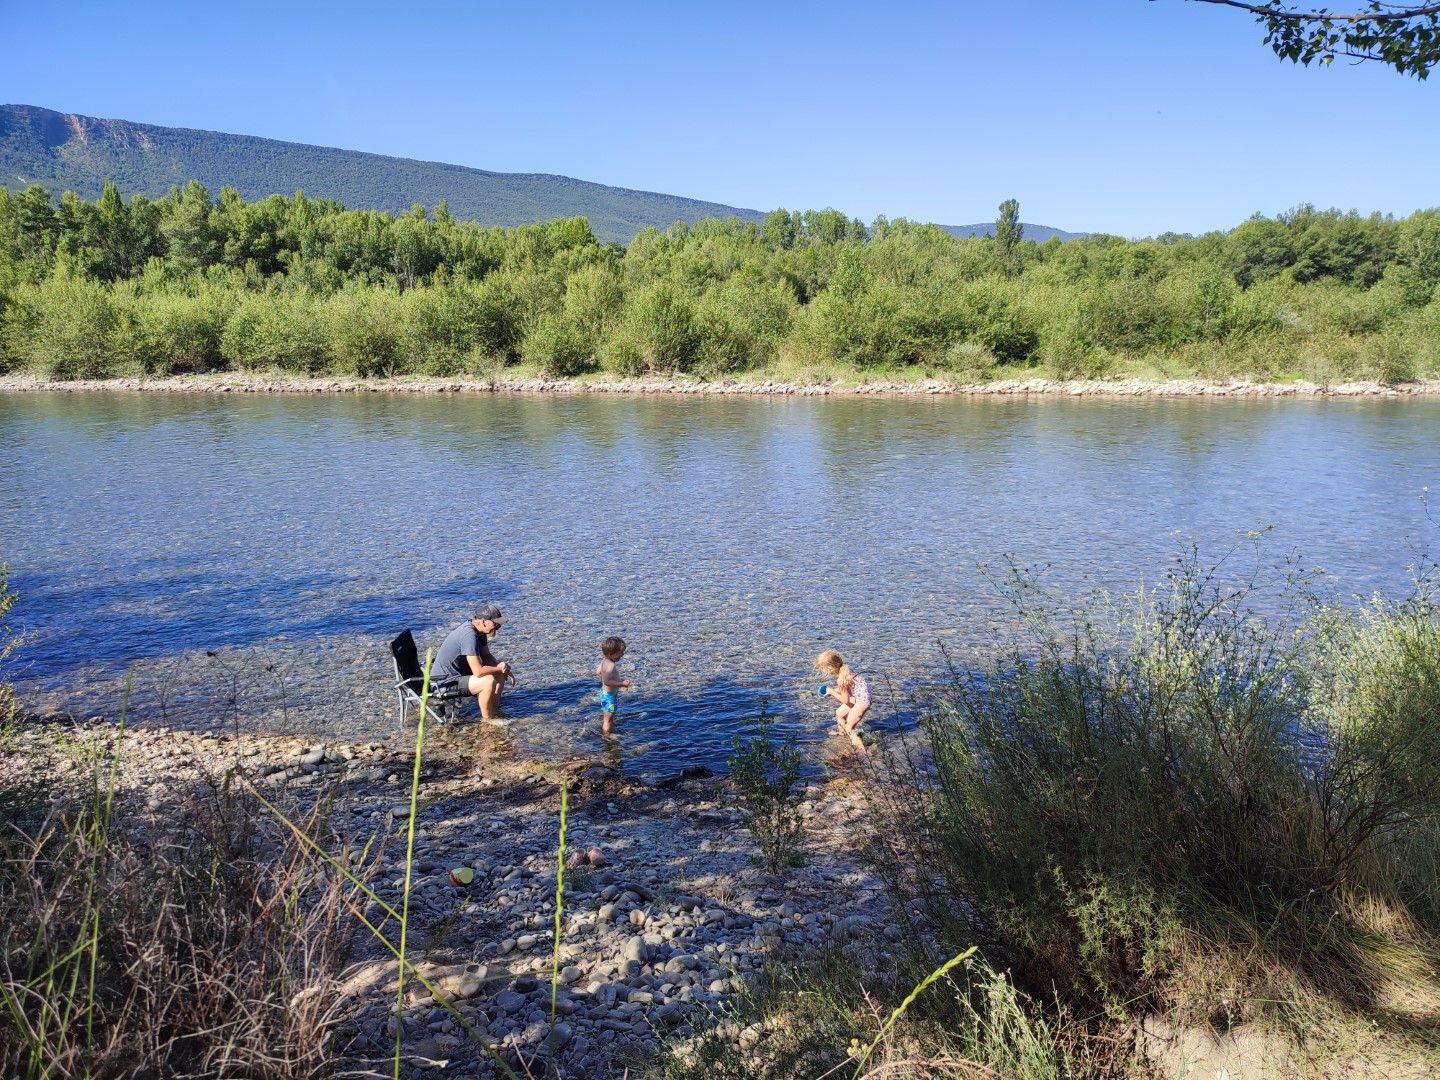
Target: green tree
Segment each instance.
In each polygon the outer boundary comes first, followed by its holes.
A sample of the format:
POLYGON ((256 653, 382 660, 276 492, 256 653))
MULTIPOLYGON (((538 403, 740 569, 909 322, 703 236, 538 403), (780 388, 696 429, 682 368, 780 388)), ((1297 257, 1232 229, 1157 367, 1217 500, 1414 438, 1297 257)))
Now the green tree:
POLYGON ((438 262, 433 237, 433 230, 423 206, 417 204, 405 215, 396 222, 392 230, 394 238, 393 266, 397 282, 401 291, 413 288, 419 279, 432 271, 438 262))
POLYGON ((1001 268, 1007 276, 1014 276, 1018 269, 1019 253, 1019 245, 1023 237, 1023 225, 1019 220, 1019 202, 1012 198, 1000 203, 994 236, 1001 268))
POLYGON ((811 241, 828 244, 835 244, 847 239, 856 238, 863 239, 863 227, 859 237, 852 237, 852 222, 841 213, 831 208, 817 211, 813 210, 804 213, 805 236, 811 241))
POLYGON ((167 266, 174 272, 183 276, 217 262, 222 244, 211 225, 213 205, 208 191, 197 180, 191 180, 184 189, 173 187, 167 199, 161 204, 159 231, 165 242, 167 266))
POLYGON ((53 205, 49 191, 39 185, 32 185, 14 199, 13 208, 16 254, 19 258, 49 263, 55 253, 59 235, 59 218, 53 205))
POLYGON ((800 234, 801 230, 796 220, 798 213, 794 215, 782 208, 770 211, 765 215, 761 225, 761 235, 765 245, 773 250, 787 250, 794 247, 800 234))
POLYGON ((143 196, 136 195, 129 205, 123 202, 113 181, 107 181, 99 201, 89 205, 68 191, 63 198, 58 216, 62 225, 58 249, 72 257, 86 275, 104 281, 124 280, 140 272, 150 257, 160 253, 159 215, 157 206, 143 196))
POLYGON ((1246 288, 1254 284, 1277 276, 1295 261, 1295 252, 1291 235, 1284 223, 1256 214, 1231 232, 1227 239, 1224 258, 1237 283, 1246 288))

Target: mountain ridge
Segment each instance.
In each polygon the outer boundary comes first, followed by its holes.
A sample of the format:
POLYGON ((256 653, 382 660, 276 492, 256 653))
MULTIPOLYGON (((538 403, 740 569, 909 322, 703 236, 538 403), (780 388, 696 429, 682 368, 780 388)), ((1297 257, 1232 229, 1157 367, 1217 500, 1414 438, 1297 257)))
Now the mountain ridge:
POLYGON ((579 215, 587 216, 598 238, 627 242, 648 225, 664 229, 676 221, 733 216, 758 222, 764 215, 756 210, 661 193, 605 185, 554 174, 493 172, 465 166, 199 129, 170 127, 64 113, 29 105, 0 105, 0 184, 13 190, 37 183, 57 194, 68 189, 89 200, 98 197, 106 179, 113 179, 123 195, 165 196, 171 186, 197 179, 215 194, 224 186, 235 187, 247 201, 302 190, 310 197, 336 200, 351 208, 404 212, 417 203, 430 207, 444 199, 455 216, 489 225, 511 226, 579 215))
MULTIPOLYGON (((107 179, 114 180, 122 194, 162 198, 172 187, 196 179, 215 195, 223 187, 234 187, 248 202, 303 190, 310 197, 336 200, 349 208, 404 212, 417 203, 431 208, 444 199, 454 217, 490 225, 513 226, 564 217, 585 216, 599 240, 627 243, 648 226, 665 229, 679 219, 691 224, 706 218, 734 217, 759 223, 762 211, 657 192, 606 185, 557 174, 497 172, 438 161, 402 157, 195 128, 171 127, 57 111, 34 105, 0 104, 0 186, 16 191, 37 183, 58 195, 67 189, 86 199, 97 199, 107 179)), ((1042 242, 1054 234, 1065 240, 1087 235, 1026 223, 1025 238, 1042 242)), ((959 237, 993 234, 994 223, 939 227, 959 237)))

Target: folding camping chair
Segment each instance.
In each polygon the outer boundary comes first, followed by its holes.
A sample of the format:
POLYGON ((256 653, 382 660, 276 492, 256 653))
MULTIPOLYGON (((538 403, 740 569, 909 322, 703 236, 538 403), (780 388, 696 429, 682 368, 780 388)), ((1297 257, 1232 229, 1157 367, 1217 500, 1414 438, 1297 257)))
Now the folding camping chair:
POLYGON ((403 732, 412 705, 418 707, 423 704, 430 718, 439 724, 451 724, 457 719, 464 691, 458 678, 436 680, 432 674, 428 700, 422 701, 422 690, 424 686, 424 672, 412 633, 407 629, 390 643, 395 679, 394 689, 397 693, 400 709, 400 725, 403 732))

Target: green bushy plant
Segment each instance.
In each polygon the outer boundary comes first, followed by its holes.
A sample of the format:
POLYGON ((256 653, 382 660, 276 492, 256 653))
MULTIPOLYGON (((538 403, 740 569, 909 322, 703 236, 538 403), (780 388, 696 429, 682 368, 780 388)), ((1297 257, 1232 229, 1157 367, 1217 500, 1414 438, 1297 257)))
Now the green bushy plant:
POLYGON ((360 376, 390 377, 404 369, 407 359, 405 348, 407 343, 402 312, 404 302, 398 294, 389 290, 367 289, 346 289, 331 296, 325 301, 322 316, 333 367, 340 372, 360 376))
POLYGON ((1313 606, 1300 579, 1270 597, 1278 613, 1267 620, 1254 614, 1260 587, 1201 566, 1192 553, 1158 586, 1126 600, 1079 607, 1046 599, 1023 574, 1006 587, 1027 634, 987 667, 955 671, 954 683, 931 698, 921 717, 934 757, 929 774, 905 774, 888 786, 880 864, 901 893, 917 901, 953 944, 979 933, 1005 952, 1024 986, 1059 989, 1068 999, 1116 1009, 1160 994, 1191 951, 1263 939, 1289 963, 1345 969, 1354 951, 1341 927, 1357 896, 1386 897, 1397 871, 1387 854, 1406 830, 1434 830, 1440 814, 1440 612, 1426 596, 1355 619, 1338 609, 1313 606))
POLYGON ((519 358, 522 345, 532 320, 537 315, 536 302, 542 291, 540 278, 534 272, 505 270, 491 274, 469 291, 470 323, 474 351, 507 363, 519 358))
POLYGON ((768 872, 777 873, 797 855, 804 836, 803 817, 799 809, 800 796, 796 790, 802 761, 794 733, 788 733, 777 742, 773 719, 767 716, 761 718, 756 734, 748 738, 734 735, 732 755, 726 760, 732 772, 746 826, 755 838, 768 872))
POLYGON ((541 315, 535 326, 526 337, 522 349, 523 360, 539 367, 542 374, 548 377, 562 377, 580 374, 592 366, 594 357, 594 345, 591 337, 578 322, 569 318, 562 312, 547 312, 541 315))
POLYGON ((102 378, 108 374, 113 363, 112 336, 117 321, 108 288, 62 268, 36 285, 17 288, 8 315, 10 347, 19 365, 42 377, 57 379, 102 378))
POLYGON ((224 364, 221 345, 228 318, 236 303, 236 297, 227 291, 207 286, 192 294, 177 290, 138 294, 133 302, 135 365, 146 374, 159 375, 206 372, 224 364))
POLYGON ((670 282, 658 281, 636 290, 627 301, 623 321, 606 352, 607 365, 623 374, 688 372, 693 367, 700 354, 703 343, 692 300, 670 282))
POLYGON ((227 322, 221 338, 220 351, 226 361, 236 369, 254 371, 277 370, 307 374, 319 374, 329 369, 332 359, 331 347, 321 309, 322 301, 308 293, 267 292, 244 295, 227 322))

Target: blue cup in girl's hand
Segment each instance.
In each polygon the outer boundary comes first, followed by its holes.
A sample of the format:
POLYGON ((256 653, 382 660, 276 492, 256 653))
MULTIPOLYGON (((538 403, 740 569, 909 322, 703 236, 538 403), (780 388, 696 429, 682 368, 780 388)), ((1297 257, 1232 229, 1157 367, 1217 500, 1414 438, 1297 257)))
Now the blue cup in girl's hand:
POLYGON ((823 698, 826 694, 828 686, 823 684, 818 687, 817 694, 823 698))

